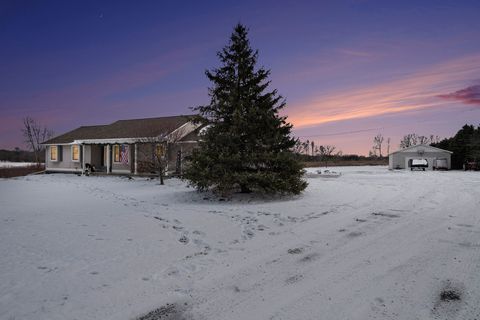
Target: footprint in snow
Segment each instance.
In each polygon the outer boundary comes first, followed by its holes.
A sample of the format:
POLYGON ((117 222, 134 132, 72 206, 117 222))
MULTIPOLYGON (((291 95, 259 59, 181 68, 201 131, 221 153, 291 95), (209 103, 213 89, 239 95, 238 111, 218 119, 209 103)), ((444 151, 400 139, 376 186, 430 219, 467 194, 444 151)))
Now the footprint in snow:
POLYGON ((182 243, 183 244, 188 244, 189 240, 187 236, 186 235, 182 235, 178 241, 182 243))
POLYGON ((286 279, 285 282, 288 285, 290 285, 295 283, 303 279, 304 276, 300 274, 296 274, 298 275, 294 275, 286 279))
POLYGON ((246 230, 244 230, 242 238, 245 240, 247 240, 253 238, 255 234, 252 230, 248 229, 246 230))
POLYGON ((351 232, 346 235, 351 238, 352 238, 360 236, 364 233, 360 232, 357 232, 353 231, 355 232, 351 232))
POLYGON ((299 260, 299 262, 304 263, 308 263, 313 261, 319 258, 321 256, 317 253, 311 253, 306 255, 299 260))
POLYGON ((175 276, 179 274, 180 272, 181 271, 177 268, 173 267, 169 268, 165 271, 165 272, 167 276, 175 276))
POLYGON ((280 232, 270 232, 267 234, 273 236, 281 234, 280 232))
POLYGON ((470 228, 474 226, 470 224, 469 224, 457 224, 457 226, 461 227, 470 228))
POLYGON ((467 248, 480 248, 480 244, 473 243, 469 242, 462 242, 457 244, 459 245, 459 246, 467 248))
POLYGON ((187 303, 183 303, 183 305, 179 304, 167 304, 144 315, 136 318, 135 320, 160 320, 158 319, 167 320, 177 320, 186 319, 185 314, 185 310, 187 306, 187 303))
POLYGON ((372 212, 372 215, 377 216, 379 216, 391 218, 399 218, 400 216, 396 214, 392 214, 380 212, 372 212))
POLYGON ((289 249, 286 251, 290 254, 300 254, 305 250, 302 248, 292 248, 294 249, 289 249))

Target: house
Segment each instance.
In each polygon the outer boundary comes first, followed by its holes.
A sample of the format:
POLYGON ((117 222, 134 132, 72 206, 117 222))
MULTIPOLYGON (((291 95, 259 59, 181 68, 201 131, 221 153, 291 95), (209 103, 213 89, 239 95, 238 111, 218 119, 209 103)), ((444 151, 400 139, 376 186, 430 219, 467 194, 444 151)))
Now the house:
POLYGON ((160 165, 164 167, 167 173, 181 173, 184 158, 198 143, 198 136, 199 130, 198 126, 192 122, 192 116, 172 116, 168 117, 122 120, 106 125, 83 126, 42 143, 46 148, 46 157, 45 166, 46 172, 83 172, 88 166, 95 166, 95 171, 116 174, 141 174, 158 172, 160 165))
POLYGON ((441 169, 445 169, 449 170, 451 167, 451 151, 445 150, 428 145, 423 144, 421 145, 417 145, 402 149, 389 154, 389 169, 411 169, 414 160, 426 160, 428 166, 424 169, 430 170, 441 169))

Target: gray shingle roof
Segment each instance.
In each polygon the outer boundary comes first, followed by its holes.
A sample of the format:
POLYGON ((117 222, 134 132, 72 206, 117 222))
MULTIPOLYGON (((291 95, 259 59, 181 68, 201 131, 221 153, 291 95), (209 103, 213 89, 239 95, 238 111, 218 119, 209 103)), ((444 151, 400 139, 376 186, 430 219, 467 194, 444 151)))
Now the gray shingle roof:
POLYGON ((125 120, 120 120, 108 125, 83 126, 43 142, 43 144, 58 144, 71 143, 76 140, 97 139, 133 138, 156 137, 170 133, 192 119, 192 116, 184 115, 175 116, 125 120))

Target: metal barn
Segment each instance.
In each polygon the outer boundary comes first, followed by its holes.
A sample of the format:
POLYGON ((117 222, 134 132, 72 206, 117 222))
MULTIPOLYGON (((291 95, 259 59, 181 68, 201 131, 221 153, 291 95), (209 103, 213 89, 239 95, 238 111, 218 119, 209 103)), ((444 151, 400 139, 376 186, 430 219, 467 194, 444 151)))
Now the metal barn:
POLYGON ((413 169, 412 163, 419 160, 425 160, 429 164, 424 168, 427 170, 438 170, 443 169, 448 171, 451 167, 451 151, 445 150, 427 145, 417 145, 402 149, 389 154, 389 169, 413 169))

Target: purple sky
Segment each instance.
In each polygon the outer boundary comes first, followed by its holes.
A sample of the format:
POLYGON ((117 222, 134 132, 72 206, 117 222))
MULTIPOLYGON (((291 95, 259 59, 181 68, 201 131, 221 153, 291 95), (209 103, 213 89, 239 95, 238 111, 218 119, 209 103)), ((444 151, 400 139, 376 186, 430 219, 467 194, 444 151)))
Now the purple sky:
POLYGON ((480 125, 480 1, 381 1, 353 0, 349 1, 239 1, 21 1, 0 1, 0 148, 25 147, 21 138, 22 117, 30 116, 47 125, 59 134, 83 125, 105 124, 121 119, 151 117, 191 113, 189 107, 208 103, 206 70, 218 66, 216 52, 226 44, 235 24, 241 22, 249 27, 252 46, 260 51, 259 63, 272 70, 272 84, 287 100, 288 105, 284 112, 295 126, 294 133, 304 139, 314 140, 318 144, 334 144, 345 153, 367 154, 377 132, 392 139, 391 151, 397 149, 401 135, 413 132, 426 135, 452 136, 464 123, 480 125))

